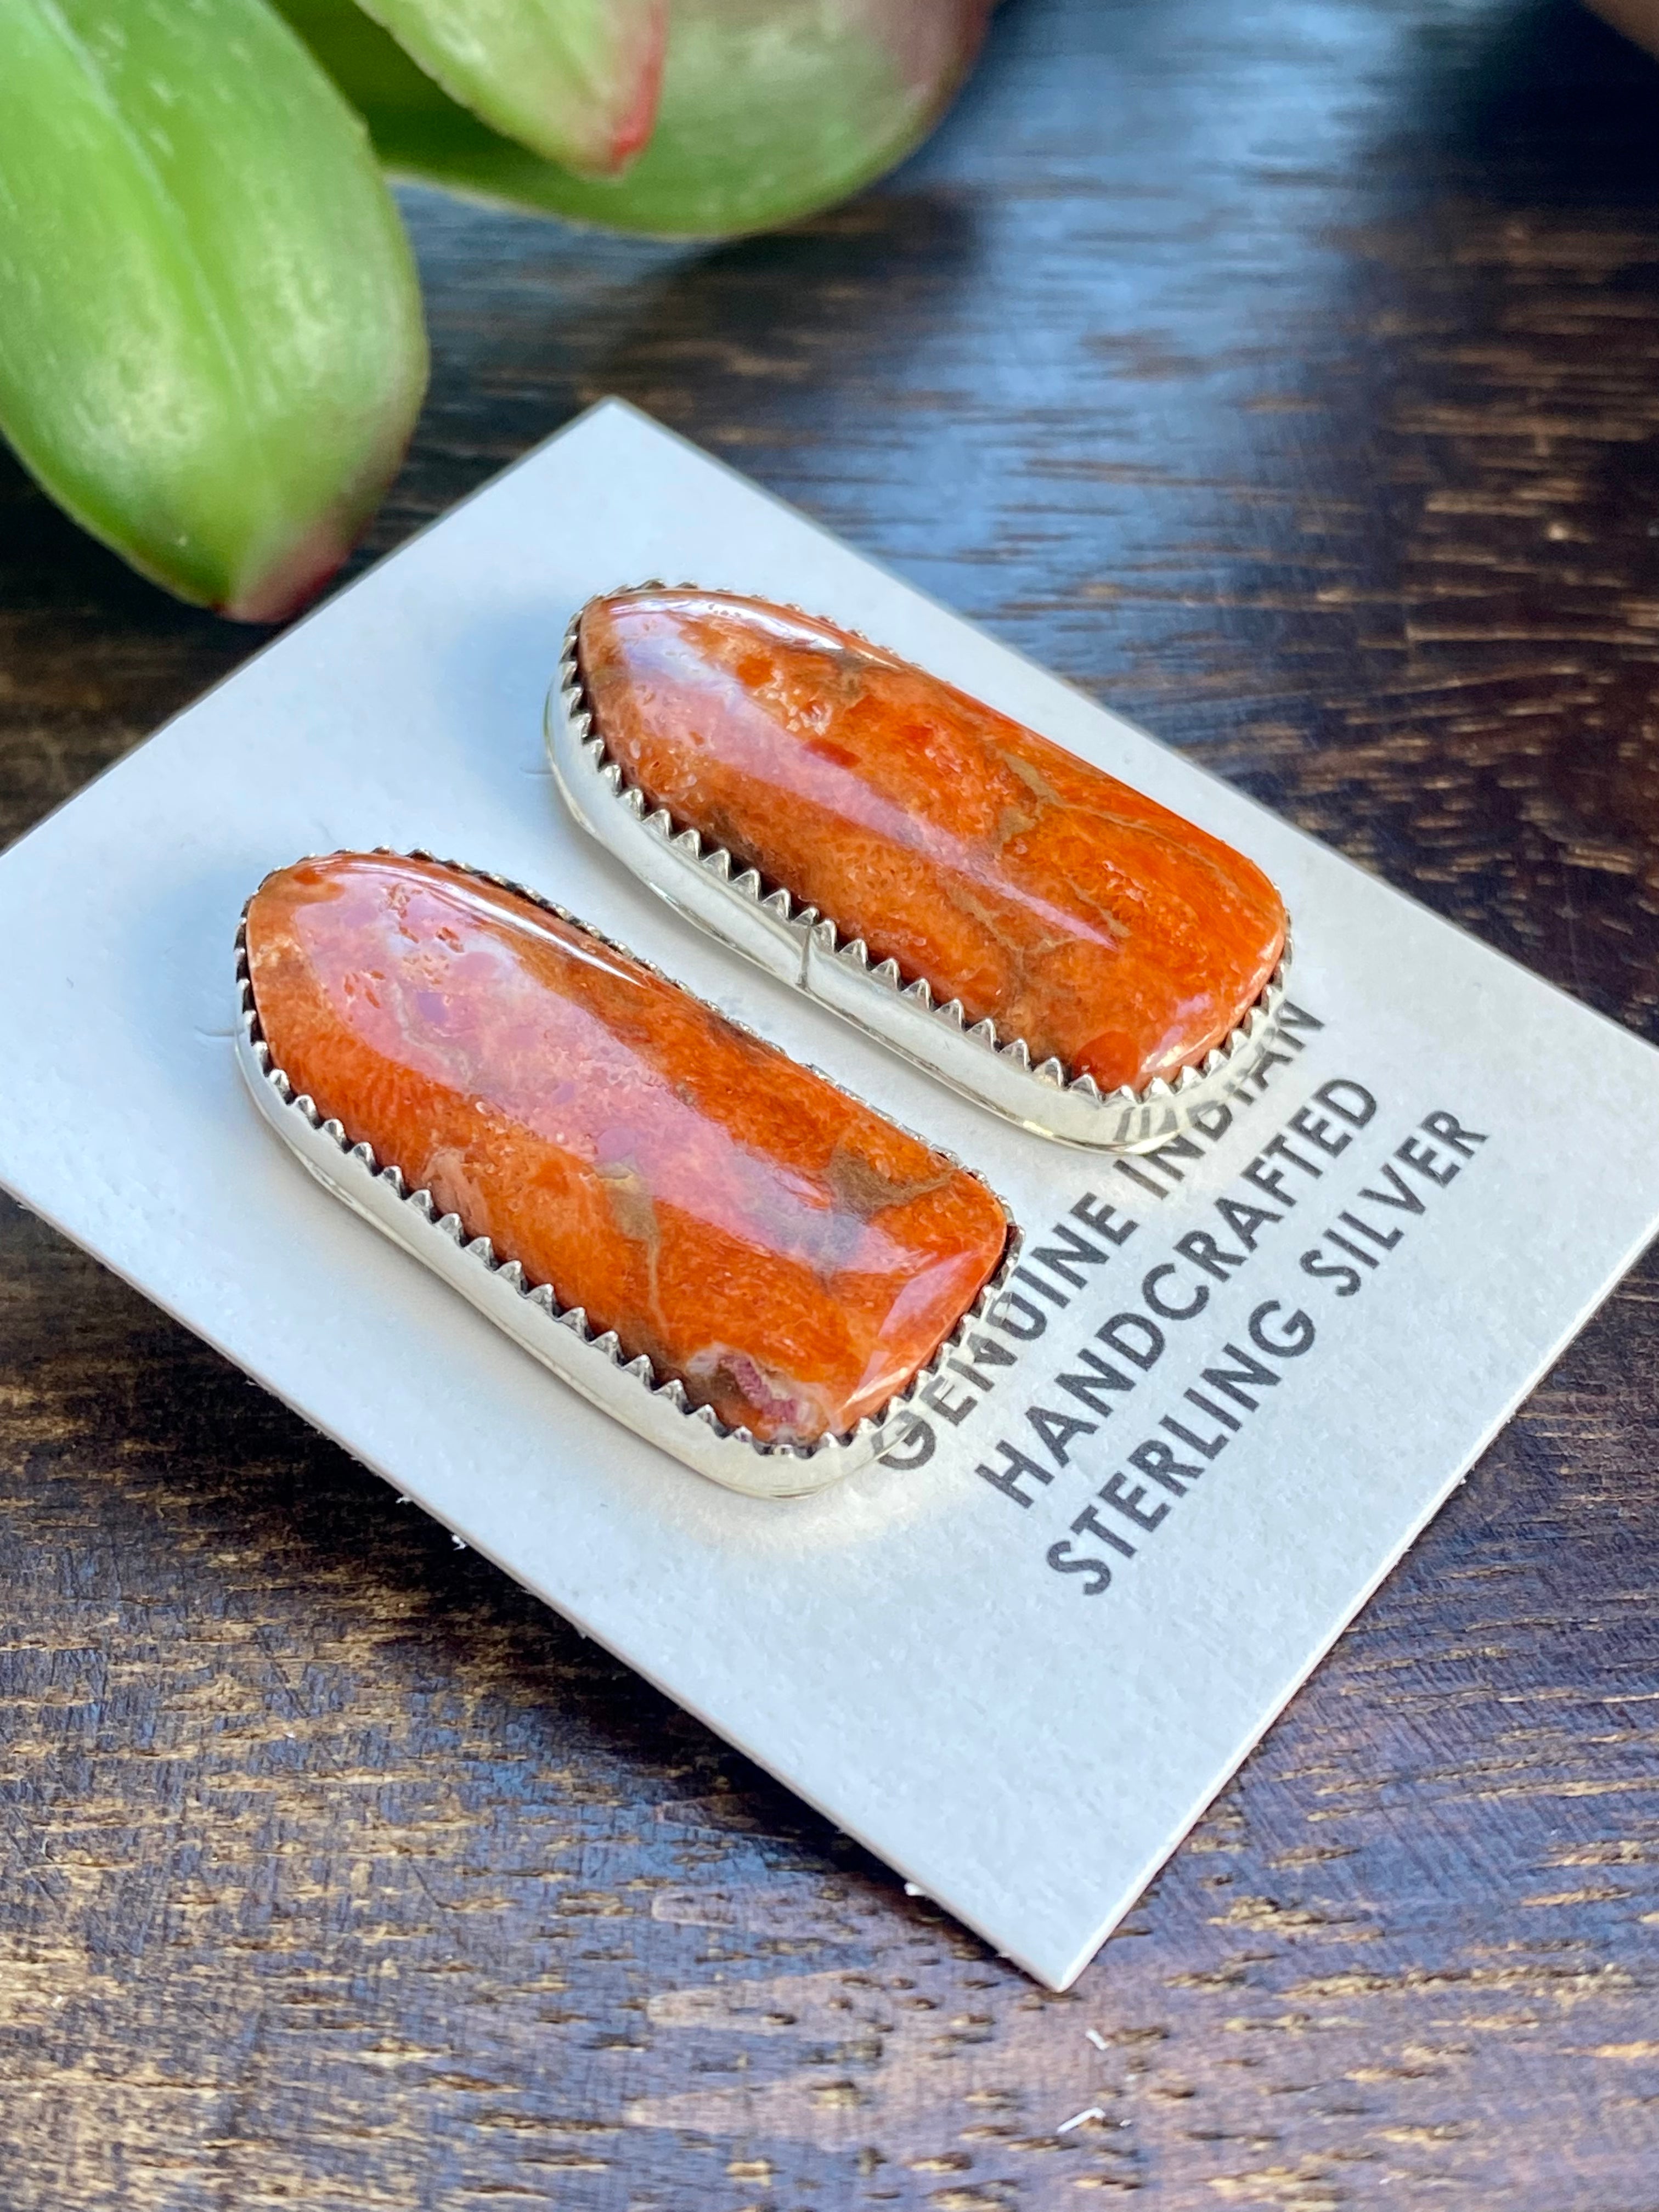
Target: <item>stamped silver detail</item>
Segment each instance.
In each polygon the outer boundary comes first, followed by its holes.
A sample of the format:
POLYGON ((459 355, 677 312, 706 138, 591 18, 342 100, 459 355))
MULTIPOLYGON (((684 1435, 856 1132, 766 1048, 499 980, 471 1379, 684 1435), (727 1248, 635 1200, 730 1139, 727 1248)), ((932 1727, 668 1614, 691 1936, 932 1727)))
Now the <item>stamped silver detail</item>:
MULTIPOLYGON (((732 1490, 772 1499, 803 1496, 826 1488, 901 1443, 913 1424, 912 1404, 1006 1288, 1020 1252, 1021 1232, 1003 1205, 1009 1233, 1001 1265, 935 1354, 880 1411, 848 1432, 805 1446, 761 1442, 743 1427, 728 1428, 708 1406, 693 1406, 679 1376, 659 1376, 645 1354, 628 1361, 615 1333, 593 1330, 583 1309, 562 1307, 550 1285, 529 1285, 519 1261, 497 1259, 488 1237, 468 1238, 459 1216, 439 1215, 428 1189, 410 1189, 399 1165, 380 1163, 368 1143, 352 1144, 337 1120, 325 1120, 276 1063, 261 1030, 247 966, 245 907, 235 939, 239 1018, 234 1035, 235 1057, 251 1094, 267 1122, 314 1177, 337 1198, 442 1278, 517 1343, 592 1403, 695 1471, 732 1490)), ((523 897, 656 976, 662 972, 532 890, 502 876, 444 862, 476 879, 523 897)), ((434 859, 423 849, 406 857, 434 859)), ((961 1166, 943 1147, 931 1148, 961 1166)))
MULTIPOLYGON (((988 1018, 969 1026, 959 1000, 939 1002, 927 978, 904 976, 893 959, 874 963, 863 939, 845 937, 834 921, 703 838, 695 826, 681 826, 630 782, 597 732, 577 664, 578 612, 568 627, 544 719, 547 749, 556 787, 578 823, 677 911, 779 979, 831 1009, 956 1091, 1038 1135, 1078 1146, 1121 1152, 1146 1151, 1175 1136, 1205 1107, 1235 1092, 1267 1052, 1279 1023, 1292 951, 1288 928, 1281 958, 1261 993, 1223 1042, 1173 1079, 1103 1092, 1091 1074, 1074 1073, 1056 1058, 1034 1063, 1026 1039, 1002 1036, 988 1018)), ((654 581, 627 589, 665 589, 654 581)))

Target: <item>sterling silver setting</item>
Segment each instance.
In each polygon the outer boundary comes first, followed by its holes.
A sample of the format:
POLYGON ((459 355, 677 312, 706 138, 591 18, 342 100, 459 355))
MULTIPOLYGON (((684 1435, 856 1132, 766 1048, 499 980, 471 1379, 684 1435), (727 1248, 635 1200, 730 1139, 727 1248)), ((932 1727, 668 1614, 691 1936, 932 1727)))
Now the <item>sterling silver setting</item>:
MULTIPOLYGON (((557 676, 547 698, 544 736, 554 780, 569 811, 583 828, 676 911, 773 975, 837 1013, 951 1088, 1034 1133, 1071 1146, 1119 1152, 1146 1151, 1179 1133, 1201 1109, 1237 1091, 1269 1048, 1279 1022, 1292 951, 1288 928, 1279 963, 1259 996, 1221 1045, 1173 1079, 1103 1092, 1091 1074, 1074 1074, 1056 1057, 1035 1063, 1025 1039, 1000 1036, 989 1018, 970 1024, 958 1000, 939 1000, 926 977, 904 975, 895 960, 872 961, 866 944, 701 835, 652 803, 611 757, 595 725, 577 662, 579 611, 566 629, 557 676)), ((653 582, 629 590, 665 589, 653 582)))
MULTIPOLYGON (((593 1404, 696 1472, 730 1490, 769 1499, 805 1496, 829 1487, 902 1443, 914 1424, 911 1405, 1006 1288, 1020 1253, 1021 1232, 999 1197, 1008 1234, 1000 1266, 934 1355, 884 1407, 848 1432, 805 1445, 769 1443, 722 1423, 709 1407, 692 1404, 678 1376, 660 1376, 646 1355, 629 1359, 615 1333, 595 1330, 583 1309, 562 1306, 549 1285, 532 1285, 517 1260, 499 1258, 487 1237, 470 1238, 459 1215, 439 1213, 429 1190, 410 1188, 399 1166, 380 1161, 368 1143, 352 1143, 339 1121, 326 1118, 276 1064, 262 1032, 248 969, 246 906, 234 939, 239 1015, 234 1037, 237 1064, 262 1117, 304 1166, 331 1194, 444 1279, 514 1341, 593 1404)), ((453 862, 441 862, 483 884, 512 891, 656 976, 663 972, 532 890, 509 878, 453 862)), ((961 1166, 944 1148, 923 1139, 954 1166, 961 1166)), ((429 861, 436 856, 418 849, 404 856, 429 861)))

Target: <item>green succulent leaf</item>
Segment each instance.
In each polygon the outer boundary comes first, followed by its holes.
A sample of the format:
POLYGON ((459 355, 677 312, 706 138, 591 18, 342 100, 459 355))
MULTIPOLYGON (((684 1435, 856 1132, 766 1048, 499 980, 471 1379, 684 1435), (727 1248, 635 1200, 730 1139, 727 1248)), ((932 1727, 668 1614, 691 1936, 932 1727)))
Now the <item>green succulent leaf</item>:
POLYGON ((721 236, 761 229, 801 216, 848 196, 903 158, 931 128, 969 67, 988 13, 988 0, 670 0, 668 41, 655 127, 646 148, 621 175, 579 176, 498 134, 452 100, 349 0, 277 0, 365 118, 382 160, 393 173, 611 228, 656 235, 721 236))
POLYGON ((360 3, 453 99, 538 155, 585 173, 607 174, 623 168, 649 138, 655 118, 667 33, 669 0, 360 0, 360 3))
POLYGON ((30 471, 72 515, 143 572, 183 597, 248 619, 277 619, 311 596, 349 550, 399 462, 425 386, 426 350, 416 281, 406 240, 357 118, 292 32, 257 0, 5 0, 0 6, 0 425, 30 471))

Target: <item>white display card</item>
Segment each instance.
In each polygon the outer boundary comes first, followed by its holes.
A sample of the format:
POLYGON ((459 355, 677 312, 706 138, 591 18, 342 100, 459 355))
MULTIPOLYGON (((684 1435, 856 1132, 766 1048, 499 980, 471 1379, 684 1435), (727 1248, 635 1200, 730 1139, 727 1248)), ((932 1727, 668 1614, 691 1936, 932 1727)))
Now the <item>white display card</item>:
POLYGON ((596 409, 279 639, 16 845, 0 862, 0 1176, 12 1191, 1047 1984, 1067 1984, 1403 1550, 1659 1226, 1659 1054, 1457 932, 945 611, 624 405, 596 409), (415 845, 530 883, 981 1171, 1009 1201, 1029 1240, 1018 1299, 936 1392, 927 1438, 813 1499, 775 1504, 726 1492, 643 1444, 574 1395, 425 1270, 314 1185, 256 1114, 232 1060, 234 936, 241 904, 265 872, 304 853, 415 845), (1138 1163, 1056 1146, 995 1120, 688 927, 572 825, 544 764, 541 713, 568 616, 591 593, 656 576, 790 600, 859 629, 1141 787, 1248 853, 1278 880, 1296 921, 1295 1015, 1279 1053, 1205 1133, 1138 1163))

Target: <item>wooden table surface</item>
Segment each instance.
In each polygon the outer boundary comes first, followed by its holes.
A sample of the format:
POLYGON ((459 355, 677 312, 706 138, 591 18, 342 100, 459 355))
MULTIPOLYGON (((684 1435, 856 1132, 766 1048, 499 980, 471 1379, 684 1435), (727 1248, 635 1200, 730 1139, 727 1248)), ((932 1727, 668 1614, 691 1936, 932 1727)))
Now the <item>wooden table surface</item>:
MULTIPOLYGON (((1639 1267, 1364 1613, 1072 1994, 1044 1995, 775 1786, 51 1232, 9 1207, 0 1233, 0 2205, 5 2212, 552 2205, 582 2212, 1064 2207, 1139 2190, 1155 2205, 1325 2209, 1372 2203, 1646 2212, 1659 2203, 1659 1266, 1639 1267), (1093 2102, 1111 2123, 1054 2130, 1093 2102)), ((862 202, 781 236, 703 252, 605 240, 412 194, 437 356, 431 404, 369 551, 381 552, 599 394, 619 391, 1384 876, 1609 1015, 1659 1039, 1659 74, 1563 0, 1011 0, 980 78, 922 157, 862 202)), ((0 835, 18 833, 258 642, 170 603, 75 533, 7 463, 0 662, 0 835)))

